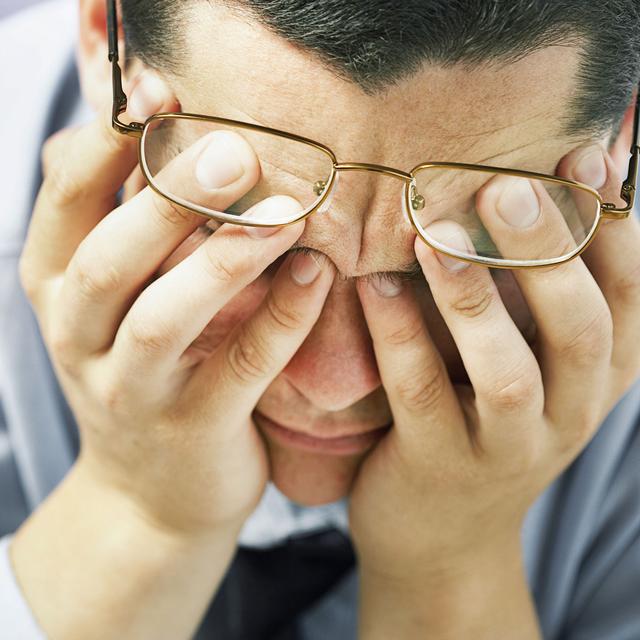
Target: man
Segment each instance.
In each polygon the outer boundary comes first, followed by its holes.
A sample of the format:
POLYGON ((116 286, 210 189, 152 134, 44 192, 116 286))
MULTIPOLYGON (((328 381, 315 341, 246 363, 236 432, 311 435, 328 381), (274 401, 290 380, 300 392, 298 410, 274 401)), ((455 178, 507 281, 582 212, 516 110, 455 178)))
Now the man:
MULTIPOLYGON (((145 185, 136 163, 136 141, 111 128, 111 66, 106 63, 105 2, 80 2, 79 66, 83 95, 103 116, 82 127, 56 135, 43 150, 45 179, 36 204, 23 207, 29 238, 14 217, 6 224, 5 317, 2 400, 30 516, 4 546, 3 597, 15 607, 3 622, 26 633, 65 638, 308 637, 353 638, 356 613, 361 638, 635 638, 639 636, 640 528, 638 411, 640 228, 632 216, 600 225, 590 245, 589 206, 602 193, 603 212, 625 210, 619 194, 634 138, 632 92, 638 77, 640 17, 633 1, 595 8, 585 2, 488 4, 307 2, 168 3, 126 0, 121 4, 130 61, 125 68, 128 120, 142 123, 158 111, 203 114, 283 130, 329 146, 340 161, 323 177, 300 159, 290 170, 287 155, 232 127, 164 138, 157 120, 144 130, 142 165, 160 194, 145 185), (584 186, 551 200, 552 183, 497 171, 479 182, 447 172, 422 181, 409 170, 435 160, 555 174, 584 186), (346 524, 359 562, 354 570, 341 543, 308 567, 290 562, 301 532, 346 524), (80 433, 80 456, 73 462, 73 423, 55 397, 54 378, 39 355, 16 292, 19 254, 20 274, 80 433), (566 259, 540 269, 490 270, 474 261, 487 248, 456 232, 476 229, 459 213, 471 204, 488 231, 492 259, 566 259), (41 467, 68 458, 69 475, 43 504, 41 467), (23 369, 45 389, 39 410, 27 381, 15 380, 23 369), (208 207, 211 221, 171 202, 170 196, 208 207), (218 222, 242 202, 248 227, 218 222), (319 592, 308 587, 337 558, 338 565, 319 592), (303 220, 305 194, 328 205, 303 220), (238 543, 272 550, 233 557, 238 543), (286 218, 293 224, 260 228, 260 221, 286 218)), ((59 73, 53 129, 78 107, 59 73)), ((47 8, 47 26, 62 15, 57 5, 47 8)), ((50 34, 46 54, 56 55, 61 44, 50 34)))

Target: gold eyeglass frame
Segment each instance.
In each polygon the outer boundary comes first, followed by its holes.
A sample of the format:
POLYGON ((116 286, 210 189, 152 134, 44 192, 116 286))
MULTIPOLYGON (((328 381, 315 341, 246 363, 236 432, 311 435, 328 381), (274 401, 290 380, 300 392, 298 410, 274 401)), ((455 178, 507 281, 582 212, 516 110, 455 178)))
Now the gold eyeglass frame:
POLYGON ((594 239, 603 219, 619 220, 628 218, 634 210, 638 169, 640 162, 640 87, 636 98, 631 153, 627 177, 622 186, 620 197, 626 204, 620 209, 614 203, 605 202, 598 191, 583 183, 550 175, 516 169, 452 162, 426 162, 418 165, 408 172, 382 165, 365 163, 339 163, 333 151, 322 143, 288 132, 251 123, 219 117, 188 113, 159 113, 151 116, 144 123, 134 122, 127 124, 120 120, 120 115, 127 110, 127 98, 122 85, 122 76, 119 60, 117 0, 107 0, 107 23, 109 50, 108 58, 112 66, 113 103, 112 112, 112 127, 121 134, 139 139, 138 150, 140 165, 145 178, 151 188, 160 196, 176 205, 220 222, 226 222, 243 226, 263 227, 284 226, 298 222, 321 210, 331 192, 340 171, 369 171, 397 178, 404 182, 403 200, 405 212, 418 236, 434 250, 463 261, 503 269, 539 268, 562 264, 575 258, 585 251, 594 239), (300 216, 285 223, 275 223, 244 220, 235 215, 212 211, 176 199, 157 188, 144 159, 143 147, 148 127, 156 121, 169 119, 196 120, 243 128, 281 137, 311 146, 327 155, 332 163, 332 170, 328 180, 316 182, 314 188, 320 197, 313 206, 301 212, 300 216), (481 256, 462 255, 435 245, 425 235, 413 212, 424 207, 424 199, 416 193, 415 174, 422 170, 431 168, 464 170, 522 177, 560 185, 587 192, 596 198, 598 204, 597 219, 588 236, 578 248, 568 256, 535 262, 524 260, 495 260, 481 256))

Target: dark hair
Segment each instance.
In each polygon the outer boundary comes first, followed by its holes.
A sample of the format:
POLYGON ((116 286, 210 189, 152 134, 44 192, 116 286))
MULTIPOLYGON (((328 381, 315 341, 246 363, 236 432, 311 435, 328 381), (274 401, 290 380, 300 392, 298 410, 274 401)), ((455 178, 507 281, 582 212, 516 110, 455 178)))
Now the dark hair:
MULTIPOLYGON (((227 6, 259 20, 279 35, 313 53, 336 72, 356 83, 367 93, 372 94, 415 71, 426 61, 443 65, 463 64, 470 68, 491 61, 509 62, 515 61, 536 50, 549 45, 579 45, 583 48, 579 76, 582 89, 572 102, 567 127, 568 133, 611 131, 619 125, 640 73, 640 2, 636 0, 404 0, 397 2, 381 0, 217 0, 227 6)), ((121 0, 124 27, 129 57, 137 57, 152 67, 180 73, 181 58, 185 50, 178 26, 182 9, 195 0, 121 0)))

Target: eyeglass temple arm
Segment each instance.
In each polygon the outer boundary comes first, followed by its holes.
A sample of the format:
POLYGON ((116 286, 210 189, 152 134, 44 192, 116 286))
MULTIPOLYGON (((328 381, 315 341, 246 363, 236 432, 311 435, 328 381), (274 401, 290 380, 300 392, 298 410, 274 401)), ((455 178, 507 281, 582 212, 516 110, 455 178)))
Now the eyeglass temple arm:
MULTIPOLYGON (((113 103, 112 114, 112 125, 119 133, 140 138, 145 125, 134 122, 125 125, 118 117, 127 109, 127 97, 123 90, 121 69, 119 63, 118 31, 117 10, 116 0, 107 0, 107 20, 109 55, 109 60, 112 65, 113 103)), ((609 203, 603 205, 603 211, 612 217, 627 217, 634 207, 638 169, 640 162, 640 86, 639 84, 636 100, 630 164, 627 178, 622 186, 621 197, 627 204, 626 208, 620 209, 609 203)))
POLYGON ((631 155, 627 177, 622 186, 620 197, 627 205, 622 208, 618 208, 615 204, 609 203, 602 204, 602 212, 605 217, 616 219, 617 218, 625 218, 629 216, 633 210, 636 196, 638 171, 640 164, 640 84, 636 93, 635 104, 635 109, 633 127, 632 142, 630 151, 631 155))
POLYGON ((632 156, 629 169, 629 173, 623 187, 623 198, 625 191, 625 187, 631 198, 635 195, 640 152, 640 83, 636 95, 636 100, 634 120, 632 140, 632 144, 630 152, 632 156))
POLYGON ((133 122, 125 125, 118 117, 127 110, 127 97, 123 90, 121 69, 119 63, 118 30, 117 9, 116 0, 107 0, 107 25, 108 37, 109 59, 112 65, 113 104, 112 109, 112 125, 115 130, 122 134, 140 138, 144 128, 144 124, 133 122))

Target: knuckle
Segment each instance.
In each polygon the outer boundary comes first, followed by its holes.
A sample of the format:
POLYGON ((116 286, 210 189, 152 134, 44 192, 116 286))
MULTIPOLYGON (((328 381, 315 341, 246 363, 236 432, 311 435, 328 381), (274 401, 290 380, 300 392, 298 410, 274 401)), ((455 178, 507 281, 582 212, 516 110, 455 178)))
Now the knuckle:
POLYGON ((463 289, 461 293, 455 297, 448 303, 452 311, 466 318, 474 319, 481 316, 488 310, 494 299, 495 293, 493 289, 485 283, 477 280, 471 282, 469 286, 463 289))
POLYGON ((573 434, 577 444, 581 447, 593 436, 600 422, 601 414, 601 409, 600 405, 586 405, 579 413, 573 425, 573 434))
POLYGON ((76 354, 76 348, 74 336, 63 325, 55 324, 48 333, 47 339, 48 347, 53 359, 59 368, 70 377, 75 378, 78 374, 78 360, 76 354))
MULTIPOLYGON (((562 237, 556 238, 552 241, 535 248, 532 254, 532 259, 537 260, 547 260, 550 255, 555 256, 565 256, 574 253, 576 248, 575 241, 571 238, 562 237)), ((537 275, 553 274, 560 277, 572 266, 562 263, 545 266, 541 266, 536 269, 537 275)))
POLYGON ((80 249, 70 267, 70 276, 80 294, 87 299, 100 299, 108 296, 119 290, 123 284, 121 274, 109 261, 97 259, 95 255, 88 255, 89 251, 80 249))
POLYGON ((108 413, 121 416, 127 403, 127 395, 126 385, 121 382, 117 377, 109 375, 99 378, 96 384, 96 387, 93 392, 98 406, 106 410, 108 413))
POLYGON ((172 231, 178 228, 188 225, 194 225, 197 218, 195 214, 152 192, 151 199, 156 220, 164 230, 172 231))
POLYGON ((69 205, 85 192, 83 186, 68 168, 68 163, 63 159, 57 158, 48 163, 45 180, 43 186, 47 193, 50 201, 54 206, 62 206, 69 205))
POLYGON ((204 242, 203 249, 204 267, 211 280, 219 281, 223 284, 228 285, 242 279, 248 274, 254 272, 256 266, 253 257, 244 253, 229 251, 225 251, 225 247, 220 247, 213 243, 204 242))
POLYGON ((57 155, 56 151, 57 143, 57 136, 54 135, 48 138, 44 143, 42 147, 41 153, 41 157, 43 172, 45 175, 49 172, 51 164, 53 163, 57 155))
POLYGON ((238 332, 236 339, 231 341, 226 352, 226 358, 228 367, 235 379, 243 384, 250 384, 267 376, 272 367, 272 362, 264 345, 257 339, 245 330, 238 332))
POLYGON ((561 453, 572 457, 585 447, 594 435, 601 421, 602 413, 601 406, 597 406, 592 403, 588 403, 577 411, 573 417, 571 424, 565 428, 560 430, 558 440, 559 446, 561 453))
POLYGON ((523 478, 529 476, 539 468, 544 456, 541 450, 541 438, 531 437, 520 438, 517 443, 509 443, 508 450, 508 460, 504 464, 503 481, 513 481, 517 483, 521 482, 523 478))
POLYGON ((613 319, 608 306, 602 305, 599 309, 593 312, 572 334, 559 349, 559 355, 580 363, 587 365, 600 361, 605 355, 610 354, 613 346, 613 319))
POLYGON ((403 324, 398 327, 396 327, 384 337, 385 342, 391 346, 397 347, 413 343, 423 337, 424 333, 424 328, 422 324, 418 322, 414 322, 409 324, 403 324))
POLYGON ((298 311, 294 308, 275 295, 269 295, 265 305, 272 325, 279 331, 283 333, 291 333, 300 327, 303 321, 303 314, 298 311))
POLYGON ((497 384, 483 394, 487 402, 494 410, 511 413, 520 411, 530 406, 532 401, 538 397, 538 392, 540 383, 539 376, 533 375, 528 371, 521 371, 510 375, 508 381, 497 384))
POLYGON ((426 369, 419 375, 408 377, 398 382, 395 387, 395 394, 403 407, 411 413, 422 414, 430 411, 440 403, 445 393, 445 372, 441 363, 426 369))
POLYGON ((32 302, 35 300, 42 284, 41 279, 37 277, 31 260, 26 253, 23 253, 18 264, 18 272, 20 284, 28 299, 32 302))
POLYGON ((636 265, 627 271, 613 283, 612 289, 614 298, 625 306, 630 307, 640 307, 640 260, 636 265))
POLYGON ((41 158, 43 171, 46 176, 61 156, 61 150, 68 145, 69 139, 73 131, 72 129, 65 129, 57 132, 50 136, 43 144, 41 152, 41 158))
POLYGON ((128 332, 136 350, 140 353, 147 356, 151 356, 168 351, 176 341, 172 331, 163 320, 139 313, 132 313, 128 322, 128 332))

